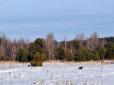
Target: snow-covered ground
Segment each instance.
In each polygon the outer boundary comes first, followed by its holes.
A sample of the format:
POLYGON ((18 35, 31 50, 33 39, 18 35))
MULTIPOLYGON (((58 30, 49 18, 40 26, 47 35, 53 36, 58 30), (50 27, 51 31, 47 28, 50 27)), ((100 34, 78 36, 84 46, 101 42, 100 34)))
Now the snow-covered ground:
POLYGON ((81 63, 63 63, 57 62, 55 63, 44 63, 44 66, 42 67, 28 67, 28 64, 2 64, 1 62, 0 67, 0 85, 114 85, 114 64, 103 64, 81 63), (81 66, 85 67, 81 70, 77 69, 81 66))

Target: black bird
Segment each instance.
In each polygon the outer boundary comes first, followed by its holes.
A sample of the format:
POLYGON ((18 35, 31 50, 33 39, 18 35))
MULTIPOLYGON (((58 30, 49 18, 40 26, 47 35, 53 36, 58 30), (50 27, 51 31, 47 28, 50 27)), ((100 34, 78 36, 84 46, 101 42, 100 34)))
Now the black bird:
POLYGON ((79 70, 83 69, 83 66, 81 66, 78 68, 79 70))
POLYGON ((31 65, 28 65, 28 67, 31 67, 31 65))

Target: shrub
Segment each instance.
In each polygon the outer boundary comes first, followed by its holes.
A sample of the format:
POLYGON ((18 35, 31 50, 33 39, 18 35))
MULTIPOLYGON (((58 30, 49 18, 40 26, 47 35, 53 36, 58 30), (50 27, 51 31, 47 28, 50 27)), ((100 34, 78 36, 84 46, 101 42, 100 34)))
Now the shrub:
POLYGON ((56 60, 63 60, 64 58, 64 49, 61 47, 60 47, 56 49, 55 56, 56 60))
POLYGON ((35 67, 38 66, 42 66, 42 62, 32 61, 30 62, 31 66, 35 67))
POLYGON ((16 60, 20 61, 21 62, 28 62, 32 60, 32 58, 28 50, 29 49, 26 49, 22 48, 18 51, 16 60))
POLYGON ((33 56, 33 60, 30 62, 31 66, 42 66, 42 64, 46 59, 46 55, 43 53, 38 52, 34 55, 33 56))
POLYGON ((74 55, 73 57, 70 51, 70 49, 66 49, 65 51, 64 49, 64 57, 66 61, 73 61, 74 59, 74 55))

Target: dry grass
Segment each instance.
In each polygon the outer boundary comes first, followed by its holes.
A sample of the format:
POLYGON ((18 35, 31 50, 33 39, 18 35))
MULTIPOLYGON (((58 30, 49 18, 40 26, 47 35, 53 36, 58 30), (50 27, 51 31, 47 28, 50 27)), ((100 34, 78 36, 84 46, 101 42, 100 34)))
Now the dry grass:
POLYGON ((112 64, 110 63, 114 62, 114 60, 109 60, 97 61, 84 61, 78 62, 70 61, 72 62, 62 61, 64 62, 60 61, 53 60, 51 61, 47 61, 43 63, 46 64, 58 64, 62 63, 69 64, 112 64))
POLYGON ((10 64, 28 64, 23 62, 24 63, 16 61, 0 61, 0 64, 4 64, 2 63, 7 64, 7 63, 10 64))
MULTIPOLYGON (((102 64, 100 63, 105 64, 112 64, 110 63, 114 62, 114 60, 110 60, 96 61, 83 61, 79 62, 69 61, 71 62, 63 61, 55 60, 52 60, 44 62, 44 64, 48 64, 46 63, 51 64, 55 64, 59 63, 60 65, 60 63, 71 64, 102 64)), ((17 61, 0 61, 0 64, 6 63, 13 64, 29 64, 27 63, 22 62, 24 63, 21 62, 21 63, 17 61)))

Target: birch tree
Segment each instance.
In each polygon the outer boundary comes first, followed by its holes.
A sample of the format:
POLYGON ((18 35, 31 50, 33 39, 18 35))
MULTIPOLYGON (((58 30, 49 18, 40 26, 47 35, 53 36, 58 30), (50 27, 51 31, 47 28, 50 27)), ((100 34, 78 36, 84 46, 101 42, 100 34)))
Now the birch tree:
POLYGON ((45 44, 48 54, 48 58, 49 60, 54 59, 54 53, 55 45, 54 41, 55 43, 54 37, 52 33, 49 33, 46 37, 45 44))

